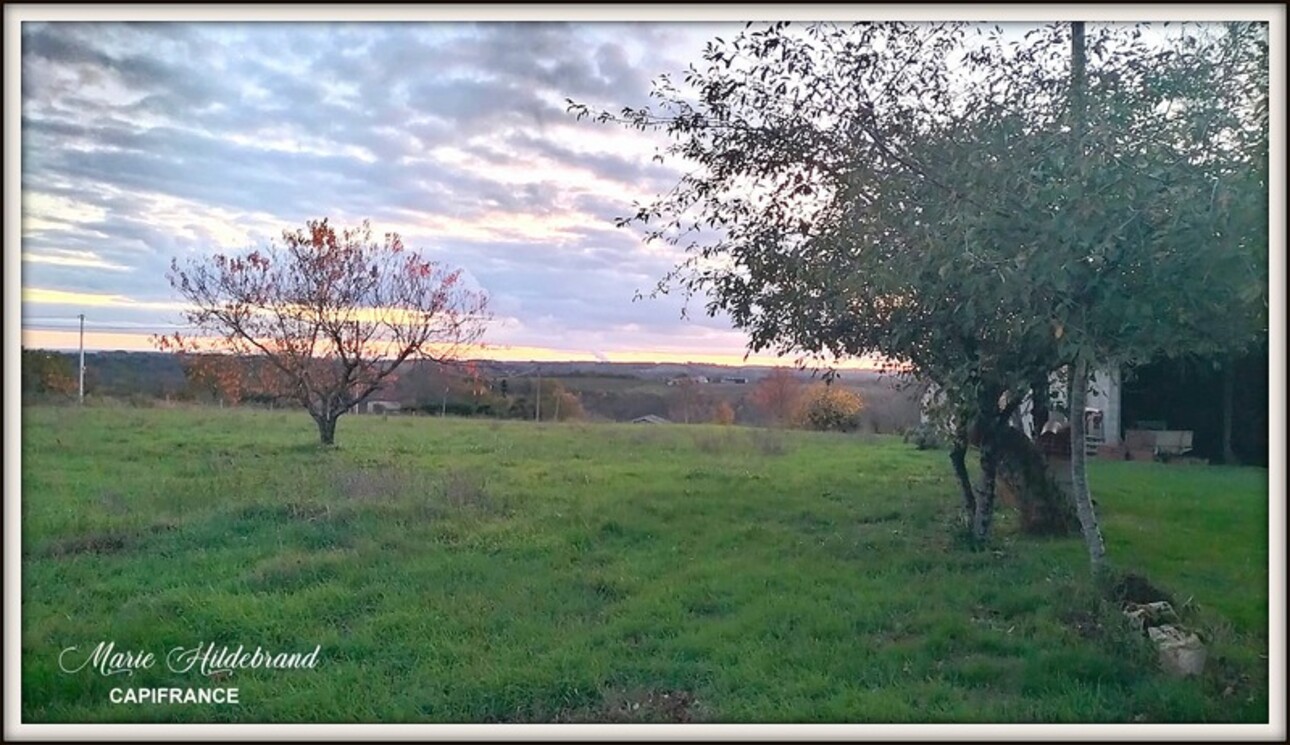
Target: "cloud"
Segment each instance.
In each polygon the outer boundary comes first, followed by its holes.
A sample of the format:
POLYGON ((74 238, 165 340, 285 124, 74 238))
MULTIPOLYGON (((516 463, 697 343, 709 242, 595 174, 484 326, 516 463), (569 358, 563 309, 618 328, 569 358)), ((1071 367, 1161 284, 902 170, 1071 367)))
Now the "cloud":
POLYGON ((99 308, 120 306, 135 309, 179 309, 184 307, 182 303, 154 303, 139 301, 126 296, 95 293, 80 293, 32 287, 24 287, 22 299, 24 304, 45 305, 73 305, 99 308))
POLYGON ((650 160, 662 142, 655 137, 577 121, 565 111, 565 98, 612 106, 647 104, 651 78, 680 70, 716 27, 699 25, 523 23, 455 24, 26 23, 22 30, 23 254, 24 306, 67 312, 93 307, 99 322, 163 326, 175 321, 174 295, 165 278, 170 261, 259 245, 313 217, 329 216, 340 225, 370 218, 378 231, 395 230, 434 258, 464 267, 511 322, 490 334, 510 344, 607 353, 648 350, 649 345, 693 344, 694 353, 742 353, 743 338, 722 319, 682 322, 678 300, 633 302, 671 267, 675 257, 642 244, 636 232, 614 228, 613 220, 674 183, 680 171, 650 160))
POLYGON ((34 264, 48 264, 56 266, 81 267, 98 270, 119 271, 132 271, 133 267, 110 263, 88 251, 64 251, 56 250, 49 253, 23 253, 21 257, 23 262, 34 264))

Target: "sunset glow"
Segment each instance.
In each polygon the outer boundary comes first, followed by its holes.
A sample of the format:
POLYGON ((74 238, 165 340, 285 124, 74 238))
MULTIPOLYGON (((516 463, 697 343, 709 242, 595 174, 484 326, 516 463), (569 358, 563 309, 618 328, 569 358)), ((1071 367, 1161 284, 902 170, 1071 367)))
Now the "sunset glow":
MULTIPOLYGON (((640 300, 684 255, 670 246, 645 243, 637 231, 615 227, 615 219, 675 185, 686 164, 652 159, 664 142, 658 136, 581 122, 564 110, 566 97, 599 106, 643 105, 654 77, 683 70, 712 35, 737 24, 598 24, 297 25, 289 24, 26 24, 23 29, 23 346, 68 349, 77 347, 79 316, 84 315, 86 349, 152 351, 154 334, 186 333, 180 299, 166 279, 171 263, 267 246, 307 220, 326 216, 339 227, 370 219, 374 233, 399 232, 408 248, 449 267, 460 267, 470 285, 487 293, 494 319, 476 356, 502 360, 596 360, 744 365, 792 364, 794 359, 746 354, 747 338, 724 317, 703 315, 704 297, 685 303, 672 295, 640 300), (330 55, 338 44, 362 53, 330 55)), ((873 367, 871 360, 847 360, 842 367, 873 367)))
MULTIPOLYGON (((685 350, 653 350, 646 352, 618 352, 592 353, 584 350, 518 346, 466 347, 463 358, 519 362, 591 362, 697 364, 739 366, 794 366, 795 359, 761 355, 749 355, 746 360, 742 354, 700 354, 685 350)), ((121 332, 104 332, 87 330, 85 334, 86 349, 90 351, 125 351, 156 352, 157 348, 150 334, 121 332)), ((23 347, 59 350, 76 350, 79 343, 79 331, 23 330, 22 341, 23 347)), ((878 369, 878 361, 869 357, 859 360, 850 360, 834 365, 839 369, 878 369)))

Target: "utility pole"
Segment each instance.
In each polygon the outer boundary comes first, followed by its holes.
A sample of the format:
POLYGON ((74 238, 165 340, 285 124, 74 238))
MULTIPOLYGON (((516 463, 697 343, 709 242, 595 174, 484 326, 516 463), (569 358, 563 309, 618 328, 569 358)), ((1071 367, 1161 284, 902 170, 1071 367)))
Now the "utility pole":
POLYGON ((84 322, 85 318, 84 314, 79 314, 79 373, 78 396, 78 403, 83 405, 84 399, 85 358, 84 355, 84 322))
POLYGON ((446 416, 446 402, 449 388, 445 386, 442 400, 441 409, 441 418, 446 416))
POLYGON ((540 368, 536 374, 536 385, 535 408, 535 421, 540 422, 541 387, 541 383, 540 368))

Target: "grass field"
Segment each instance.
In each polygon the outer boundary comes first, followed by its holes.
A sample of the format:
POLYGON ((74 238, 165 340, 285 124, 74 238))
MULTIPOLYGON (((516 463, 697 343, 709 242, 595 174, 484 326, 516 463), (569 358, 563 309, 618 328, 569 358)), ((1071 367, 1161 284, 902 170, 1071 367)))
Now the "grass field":
POLYGON ((22 413, 22 712, 24 721, 393 722, 667 721, 725 722, 1267 722, 1268 488, 1266 470, 1099 462, 1089 466, 1113 561, 1169 591, 1210 644, 1210 662, 1202 679, 1177 681, 1157 672, 1152 651, 1091 588, 1079 539, 1039 540, 1016 535, 1016 518, 1005 509, 993 547, 975 551, 956 536, 957 502, 944 451, 920 452, 896 439, 697 426, 543 424, 371 416, 342 418, 334 451, 319 451, 314 427, 303 413, 216 410, 28 407, 22 413), (239 687, 239 706, 113 705, 112 687, 210 686, 195 673, 173 674, 162 664, 129 677, 60 671, 59 650, 104 642, 158 653, 203 642, 321 653, 315 670, 241 670, 214 685, 239 687))

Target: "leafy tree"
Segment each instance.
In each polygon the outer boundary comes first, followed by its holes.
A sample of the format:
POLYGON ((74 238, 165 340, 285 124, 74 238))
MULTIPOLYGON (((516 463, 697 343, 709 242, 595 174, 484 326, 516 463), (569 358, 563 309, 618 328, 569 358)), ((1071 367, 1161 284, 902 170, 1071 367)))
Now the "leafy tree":
MULTIPOLYGON (((1013 216, 1013 205, 990 204, 940 175, 950 165, 954 175, 999 174, 985 166, 1000 159, 996 132, 976 132, 978 142, 962 147, 959 124, 978 109, 959 105, 945 56, 962 48, 963 25, 861 24, 846 28, 819 23, 796 35, 779 23, 706 48, 707 70, 691 69, 686 79, 700 96, 694 105, 663 78, 655 89, 663 111, 631 110, 597 116, 641 129, 662 129, 676 141, 668 150, 696 164, 675 189, 620 224, 644 224, 647 238, 685 246, 690 257, 659 285, 678 283, 688 293, 710 292, 708 312, 724 312, 750 334, 752 349, 806 354, 820 361, 878 353, 898 368, 937 381, 953 409, 970 412, 995 432, 1010 414, 995 404, 1026 383, 1032 368, 1049 364, 1035 349, 1051 337, 1046 317, 1032 312, 1038 296, 1017 292, 1021 264, 995 271, 989 248, 1035 239, 1013 216), (961 158, 981 144, 997 151, 961 158)), ((984 439, 982 452, 984 500, 973 499, 979 533, 988 533, 997 458, 992 439, 984 439)), ((1010 184, 991 184, 985 200, 1012 193, 1010 184)))
MULTIPOLYGON (((681 246, 687 258, 658 285, 706 295, 708 313, 723 312, 749 333, 752 349, 804 355, 821 362, 876 353, 899 369, 935 382, 962 447, 951 452, 978 539, 988 536, 999 468, 1018 474, 1044 474, 1034 445, 1011 435, 1009 421, 1027 392, 1054 371, 1081 360, 1121 362, 1218 338, 1213 317, 1215 276, 1225 287, 1258 294, 1257 240, 1234 251, 1215 242, 1212 217, 1196 207, 1201 188, 1213 188, 1192 146, 1222 137, 1198 125, 1200 106, 1172 113, 1171 104, 1199 99, 1224 57, 1202 40, 1164 47, 1143 42, 1139 26, 1098 26, 1090 35, 1087 95, 1082 103, 1093 126, 1071 133, 1070 27, 1060 23, 1030 31, 1024 41, 1009 44, 1000 32, 959 24, 814 24, 799 32, 781 23, 708 44, 702 69, 691 66, 683 93, 665 76, 654 87, 657 107, 595 113, 596 120, 662 132, 672 140, 667 150, 691 167, 675 188, 619 223, 642 226, 647 239, 681 246), (982 485, 974 491, 962 462, 969 438, 980 445, 982 485), (1236 270, 1205 274, 1210 262, 1245 268, 1254 281, 1233 282, 1236 270)), ((1257 84, 1215 89, 1228 99, 1202 108, 1237 112, 1259 107, 1244 100, 1257 84)), ((1057 493, 1049 477, 1025 485, 1050 501, 1057 493)), ((585 105, 569 102, 578 117, 593 115, 585 105)), ((1245 233, 1259 234, 1257 221, 1246 221, 1245 233)))
POLYGON ((184 353, 219 351, 266 360, 281 376, 288 391, 315 419, 322 444, 333 445, 337 419, 376 391, 407 360, 419 357, 449 361, 482 335, 486 322, 484 295, 464 287, 460 270, 451 270, 405 249, 400 236, 391 232, 376 242, 368 224, 338 232, 325 219, 307 222, 305 229, 283 232, 283 243, 233 257, 221 254, 180 267, 176 259, 167 278, 189 305, 183 317, 200 335, 158 337, 159 347, 184 353))
POLYGON ((1084 403, 1092 364, 1146 362, 1162 354, 1174 356, 1215 351, 1242 351, 1266 335, 1267 237, 1266 124, 1266 30, 1252 25, 1231 25, 1219 36, 1211 26, 1185 38, 1160 61, 1132 57, 1117 64, 1088 67, 1084 23, 1074 23, 1071 30, 1070 158, 1057 185, 1066 209, 1056 215, 1053 249, 1067 263, 1053 294, 1059 302, 1059 356, 1070 360, 1071 464, 1075 503, 1094 572, 1103 569, 1105 549, 1085 476, 1084 403))
POLYGON ((78 384, 71 358, 60 353, 43 350, 23 349, 21 355, 21 380, 23 393, 69 395, 77 392, 78 384))
POLYGON ((713 409, 713 423, 721 425, 731 425, 735 423, 736 413, 734 407, 727 401, 722 400, 716 404, 713 409))

